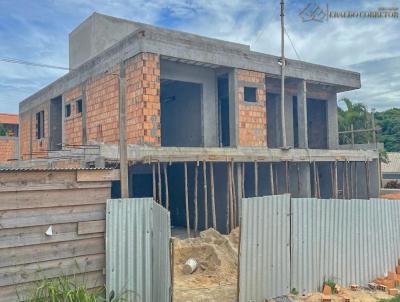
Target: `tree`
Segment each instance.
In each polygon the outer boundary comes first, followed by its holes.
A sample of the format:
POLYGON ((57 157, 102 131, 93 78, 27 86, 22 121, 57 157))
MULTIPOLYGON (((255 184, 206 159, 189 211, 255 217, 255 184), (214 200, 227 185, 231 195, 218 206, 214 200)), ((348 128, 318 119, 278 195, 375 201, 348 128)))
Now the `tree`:
MULTIPOLYGON (((375 112, 376 127, 381 128, 377 133, 377 141, 384 143, 385 151, 390 152, 400 152, 400 108, 394 108, 381 112, 375 112)), ((345 109, 338 107, 338 123, 339 131, 347 131, 351 130, 351 124, 354 130, 363 129, 372 129, 372 113, 368 112, 367 107, 362 103, 353 103, 349 98, 344 98, 339 101, 344 102, 346 107, 345 109)), ((372 131, 367 132, 358 132, 354 133, 354 142, 357 144, 363 144, 372 142, 372 131)), ((339 140, 340 144, 347 144, 351 143, 351 133, 340 135, 339 140)))
POLYGON ((376 115, 377 124, 382 128, 379 134, 379 141, 384 143, 386 151, 391 152, 400 152, 400 108, 394 108, 381 112, 377 112, 376 115))
MULTIPOLYGON (((361 103, 353 103, 350 99, 346 98, 342 98, 340 101, 345 103, 346 109, 344 110, 338 106, 338 119, 339 131, 350 131, 353 124, 353 130, 372 128, 371 119, 371 115, 368 111, 366 106, 361 103)), ((368 132, 355 132, 354 135, 354 144, 362 144, 367 143, 372 141, 372 133, 368 132)), ((344 134, 339 137, 340 144, 348 144, 352 142, 350 133, 344 134)))

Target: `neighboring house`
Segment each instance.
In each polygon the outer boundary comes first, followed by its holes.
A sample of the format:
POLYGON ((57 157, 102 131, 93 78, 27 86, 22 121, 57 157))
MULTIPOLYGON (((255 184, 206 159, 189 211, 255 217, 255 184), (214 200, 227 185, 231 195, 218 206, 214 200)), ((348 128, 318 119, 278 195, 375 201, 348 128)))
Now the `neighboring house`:
POLYGON ((387 153, 389 162, 387 163, 383 163, 381 164, 382 184, 384 188, 388 182, 391 181, 397 181, 400 185, 400 152, 389 152, 387 153))
POLYGON ((14 160, 18 159, 18 136, 19 118, 17 114, 10 114, 0 113, 0 164, 9 164, 14 160))
POLYGON ((300 197, 319 196, 323 198, 340 197, 353 198, 378 197, 379 191, 378 152, 371 150, 340 150, 338 146, 337 93, 360 88, 360 74, 356 72, 287 59, 285 87, 284 118, 281 118, 279 57, 252 51, 249 46, 161 28, 95 13, 69 34, 69 46, 70 72, 20 103, 20 149, 21 159, 34 162, 39 153, 43 160, 79 155, 89 145, 99 147, 90 157, 82 157, 83 165, 118 165, 119 117, 119 95, 125 100, 126 135, 129 146, 130 175, 129 179, 131 195, 136 197, 153 196, 164 203, 168 200, 173 221, 184 222, 185 187, 183 162, 187 162, 187 192, 191 208, 194 195, 199 200, 208 200, 205 204, 199 202, 199 210, 202 214, 214 197, 217 202, 218 221, 222 221, 236 197, 288 193, 300 197), (288 144, 283 146, 283 128, 288 144), (216 183, 211 185, 211 175, 216 183))

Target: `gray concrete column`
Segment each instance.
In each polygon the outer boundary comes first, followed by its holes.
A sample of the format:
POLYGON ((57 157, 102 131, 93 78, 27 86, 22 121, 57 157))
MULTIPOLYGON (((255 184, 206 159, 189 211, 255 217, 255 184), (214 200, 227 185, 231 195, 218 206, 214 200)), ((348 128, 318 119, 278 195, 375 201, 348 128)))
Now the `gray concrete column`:
POLYGON ((229 124, 230 146, 235 148, 238 144, 238 138, 237 140, 239 130, 238 121, 238 111, 237 88, 237 82, 236 69, 232 69, 228 74, 229 92, 229 124))
POLYGON ((298 140, 299 148, 303 148, 307 149, 308 147, 308 138, 307 115, 307 91, 306 82, 305 80, 301 80, 298 84, 297 89, 297 105, 298 127, 298 140))
POLYGON ((287 146, 292 147, 294 147, 294 136, 293 115, 293 95, 292 95, 285 91, 285 120, 286 140, 287 146))
POLYGON ((327 101, 327 120, 328 126, 327 124, 328 140, 328 149, 337 149, 338 147, 338 129, 337 108, 337 99, 336 92, 333 92, 329 94, 327 101))
POLYGON ((305 162, 303 163, 299 163, 299 189, 298 196, 296 197, 302 198, 311 197, 311 185, 310 168, 310 164, 305 162))

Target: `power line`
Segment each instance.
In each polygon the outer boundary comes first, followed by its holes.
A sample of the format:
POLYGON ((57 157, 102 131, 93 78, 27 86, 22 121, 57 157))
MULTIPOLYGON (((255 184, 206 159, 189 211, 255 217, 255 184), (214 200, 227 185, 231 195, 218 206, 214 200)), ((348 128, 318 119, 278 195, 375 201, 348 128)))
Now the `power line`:
POLYGON ((286 29, 286 28, 285 26, 284 30, 286 34, 286 35, 288 38, 291 44, 292 48, 293 48, 296 55, 299 60, 301 60, 301 59, 296 49, 292 40, 289 35, 289 34, 286 29))
POLYGON ((37 63, 19 59, 3 57, 0 57, 0 61, 2 62, 18 64, 32 66, 46 68, 58 69, 63 70, 74 70, 67 67, 58 66, 54 65, 45 64, 37 63))

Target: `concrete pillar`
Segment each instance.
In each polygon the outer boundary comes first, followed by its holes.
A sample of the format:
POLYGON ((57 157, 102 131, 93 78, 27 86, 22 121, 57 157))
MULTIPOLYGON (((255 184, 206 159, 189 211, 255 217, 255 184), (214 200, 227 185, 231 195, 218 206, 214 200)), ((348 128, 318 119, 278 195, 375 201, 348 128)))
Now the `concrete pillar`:
POLYGON ((238 140, 237 138, 239 130, 238 121, 238 107, 237 92, 236 94, 237 88, 237 82, 236 69, 232 69, 229 73, 228 75, 229 91, 229 124, 230 146, 235 148, 238 144, 238 140))
POLYGON ((302 148, 307 149, 308 147, 308 138, 307 115, 307 91, 306 82, 305 80, 301 80, 298 84, 297 89, 297 105, 298 127, 298 140, 299 148, 302 148))
POLYGON ((301 162, 303 163, 299 163, 299 189, 298 196, 296 197, 302 198, 311 197, 311 185, 310 168, 310 164, 306 162, 301 162))
POLYGON ((327 101, 327 120, 328 126, 327 124, 328 140, 328 149, 337 149, 338 147, 338 129, 337 108, 337 99, 336 92, 333 92, 329 94, 327 101))
POLYGON ((293 95, 289 94, 286 90, 285 93, 285 120, 286 140, 287 146, 292 147, 294 147, 294 136, 293 115, 293 95))

